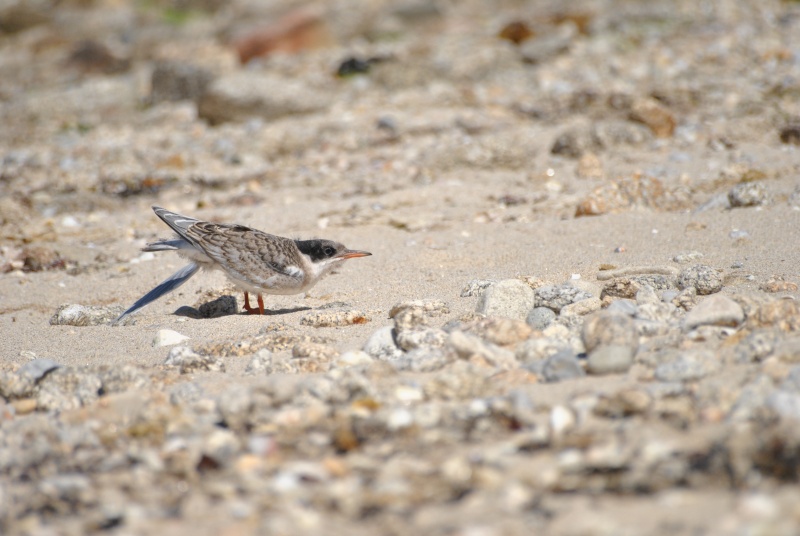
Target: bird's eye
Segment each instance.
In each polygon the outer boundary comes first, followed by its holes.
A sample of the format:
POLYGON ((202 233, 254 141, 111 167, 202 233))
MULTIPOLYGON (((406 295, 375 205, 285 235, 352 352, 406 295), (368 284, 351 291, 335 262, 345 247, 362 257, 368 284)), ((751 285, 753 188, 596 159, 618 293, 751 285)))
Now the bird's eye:
POLYGON ((324 249, 324 253, 326 257, 332 257, 335 253, 335 252, 334 248, 330 247, 325 247, 324 249))

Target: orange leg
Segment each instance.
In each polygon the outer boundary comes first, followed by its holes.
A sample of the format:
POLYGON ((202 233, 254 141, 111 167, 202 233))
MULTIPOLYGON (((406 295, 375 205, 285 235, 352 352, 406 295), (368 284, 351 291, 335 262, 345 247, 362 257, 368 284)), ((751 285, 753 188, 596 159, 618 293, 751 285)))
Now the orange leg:
POLYGON ((249 299, 249 294, 245 290, 244 295, 245 304, 244 302, 244 309, 247 313, 252 314, 257 314, 255 313, 263 314, 264 310, 263 307, 263 302, 262 298, 259 293, 258 298, 259 309, 254 308, 250 306, 249 299))

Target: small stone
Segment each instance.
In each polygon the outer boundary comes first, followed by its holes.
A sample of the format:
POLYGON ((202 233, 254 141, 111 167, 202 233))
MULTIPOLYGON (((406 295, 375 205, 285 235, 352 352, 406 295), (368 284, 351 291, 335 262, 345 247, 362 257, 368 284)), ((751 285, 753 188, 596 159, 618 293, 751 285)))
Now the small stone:
POLYGON ((510 279, 501 281, 487 288, 485 292, 479 298, 476 311, 487 316, 497 316, 523 320, 527 317, 528 312, 534 307, 535 293, 526 283, 516 279, 510 279))
POLYGON ((338 368, 344 368, 368 365, 372 364, 374 361, 373 357, 363 351, 348 351, 334 359, 333 365, 338 368))
POLYGON ((605 175, 602 163, 598 156, 591 152, 586 152, 580 158, 577 167, 577 175, 582 178, 587 179, 602 179, 605 175))
POLYGON ((476 321, 471 327, 470 331, 487 341, 500 346, 511 346, 525 340, 531 335, 532 331, 531 327, 523 321, 502 317, 488 317, 476 321))
POLYGON ((535 307, 546 307, 551 309, 556 313, 560 312, 563 307, 592 297, 589 293, 579 289, 568 283, 563 285, 555 286, 550 285, 537 288, 535 292, 535 307))
POLYGON ((781 277, 773 277, 759 286, 759 289, 765 292, 771 293, 788 292, 794 292, 798 290, 798 284, 786 280, 781 277))
POLYGON ((396 339, 397 344, 402 350, 407 351, 419 348, 438 348, 443 347, 448 338, 448 333, 442 329, 436 328, 423 328, 425 329, 407 330, 401 331, 397 334, 396 339))
MULTIPOLYGON (((77 304, 61 305, 48 322, 52 325, 65 325, 81 327, 110 324, 120 315, 124 312, 124 307, 112 307, 88 306, 77 304)), ((124 325, 130 316, 120 322, 124 325)))
POLYGON ((767 202, 767 186, 762 182, 745 182, 735 186, 728 192, 728 197, 731 207, 748 207, 762 205, 767 202))
POLYGON ((272 353, 266 349, 261 349, 251 357, 245 370, 245 375, 254 375, 258 376, 267 374, 272 361, 272 353))
POLYGON ((651 407, 653 403, 653 397, 647 392, 639 389, 629 388, 618 391, 611 396, 601 396, 597 404, 593 409, 593 413, 600 416, 613 418, 617 418, 646 413, 651 407))
POLYGON ((562 351, 570 351, 570 346, 569 342, 560 338, 550 337, 537 337, 526 341, 517 348, 515 353, 517 360, 524 364, 532 364, 542 362, 547 358, 562 351))
POLYGON ((582 335, 583 341, 587 351, 591 353, 594 349, 600 346, 618 346, 630 348, 634 351, 638 346, 638 335, 636 325, 632 318, 624 314, 603 311, 587 317, 584 323, 582 335))
POLYGON ((636 98, 631 105, 631 118, 644 124, 650 129, 655 136, 662 138, 671 137, 675 131, 676 121, 671 111, 658 101, 652 98, 636 98))
POLYGON ((28 378, 35 383, 39 381, 49 373, 62 366, 51 359, 43 358, 37 358, 25 363, 17 372, 17 374, 28 378))
POLYGON ((800 337, 795 336, 779 340, 776 345, 773 354, 776 358, 783 362, 790 363, 800 363, 800 337))
POLYGON ((782 143, 789 144, 800 145, 800 123, 795 124, 791 124, 782 128, 780 131, 780 139, 782 143))
POLYGON ((329 361, 339 356, 339 352, 334 348, 325 344, 309 342, 301 342, 292 347, 292 358, 308 358, 325 361, 329 361))
POLYGON ((199 317, 208 319, 234 315, 238 314, 238 304, 236 298, 230 295, 225 295, 208 302, 204 303, 198 307, 199 317))
POLYGON ((482 295, 487 288, 496 283, 495 280, 476 279, 468 282, 466 286, 461 290, 460 297, 478 297, 482 295))
POLYGON ((706 325, 736 327, 744 321, 744 312, 741 306, 736 302, 728 297, 716 294, 708 297, 699 302, 684 318, 684 329, 690 330, 698 326, 706 325))
POLYGON ((449 338, 447 342, 447 347, 453 350, 459 358, 467 360, 473 360, 477 358, 484 361, 490 366, 506 369, 516 368, 516 361, 513 354, 509 351, 482 340, 477 336, 456 330, 449 334, 449 338))
POLYGON ((393 319, 395 323, 395 328, 398 332, 418 329, 430 326, 433 319, 449 314, 450 310, 446 303, 440 300, 415 300, 397 304, 392 307, 389 313, 389 318, 393 319))
POLYGON ((98 376, 72 367, 63 367, 54 370, 42 378, 36 390, 36 397, 38 409, 63 411, 76 409, 94 402, 98 400, 102 386, 102 382, 98 376))
POLYGON ((591 297, 562 307, 560 314, 562 317, 575 316, 585 316, 594 312, 599 311, 602 307, 602 301, 596 297, 591 297))
POLYGON ((563 350, 547 358, 542 367, 542 374, 547 382, 557 382, 585 376, 586 374, 577 357, 569 350, 563 350))
POLYGON ((587 370, 590 374, 597 375, 626 373, 632 365, 635 351, 630 346, 611 345, 601 345, 593 350, 588 356, 587 365, 587 370))
POLYGON ((151 76, 151 91, 149 99, 152 104, 184 100, 196 100, 203 94, 214 76, 204 68, 181 61, 158 61, 155 66, 151 76))
POLYGON ((800 304, 799 300, 779 299, 765 303, 760 304, 745 314, 747 318, 745 325, 750 329, 762 327, 773 327, 787 332, 800 330, 800 304))
POLYGON ((711 352, 702 350, 684 354, 674 361, 660 364, 656 367, 655 374, 656 379, 663 382, 677 382, 696 381, 719 369, 720 365, 711 352))
POLYGON ((772 354, 778 344, 779 338, 774 331, 766 329, 757 329, 752 331, 733 348, 732 353, 734 362, 739 363, 746 363, 762 361, 772 354))
POLYGON ((317 311, 309 313, 302 317, 300 323, 303 325, 307 325, 315 327, 339 327, 358 324, 365 324, 370 321, 370 317, 361 311, 351 310, 349 311, 337 311, 333 312, 321 311, 317 311))
POLYGON ((530 312, 526 318, 527 324, 536 330, 543 330, 555 320, 557 316, 550 308, 544 307, 535 307, 530 312))
POLYGON ((687 264, 698 260, 703 258, 704 254, 698 251, 690 251, 677 254, 673 257, 673 261, 679 264, 687 264))
POLYGON ((712 294, 718 292, 722 289, 723 283, 722 278, 716 270, 706 265, 698 264, 685 269, 681 271, 678 277, 677 282, 679 288, 684 289, 692 287, 696 289, 698 295, 703 295, 712 294))
POLYGON ((182 342, 190 338, 173 330, 163 329, 157 332, 152 344, 155 347, 171 346, 182 342))
POLYGON ((605 309, 610 313, 618 313, 633 317, 638 313, 638 307, 635 301, 628 299, 616 299, 605 309))
POLYGON ((198 371, 221 372, 225 372, 225 363, 221 358, 213 356, 198 354, 188 347, 184 346, 178 346, 171 349, 165 361, 165 365, 179 368, 180 374, 185 374, 198 371))
POLYGON ((381 360, 388 360, 395 359, 403 355, 403 351, 400 349, 395 340, 395 329, 391 326, 385 326, 375 331, 368 339, 364 345, 363 351, 375 358, 381 360))

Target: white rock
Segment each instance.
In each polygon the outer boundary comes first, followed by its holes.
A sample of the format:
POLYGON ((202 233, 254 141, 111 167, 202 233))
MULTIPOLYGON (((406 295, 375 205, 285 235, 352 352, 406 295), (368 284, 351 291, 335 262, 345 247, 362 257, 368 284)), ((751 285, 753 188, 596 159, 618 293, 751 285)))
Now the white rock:
POLYGON ((152 347, 159 347, 175 345, 189 339, 189 337, 172 330, 166 329, 162 329, 157 332, 153 340, 152 347))

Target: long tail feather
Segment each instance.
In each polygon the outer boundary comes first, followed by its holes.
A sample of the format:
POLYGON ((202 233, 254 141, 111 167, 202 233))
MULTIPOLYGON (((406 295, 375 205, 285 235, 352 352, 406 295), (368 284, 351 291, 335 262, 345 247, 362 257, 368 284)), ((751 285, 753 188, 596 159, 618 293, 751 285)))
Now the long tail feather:
POLYGON ((119 323, 122 319, 154 301, 164 295, 174 290, 180 286, 193 276, 199 270, 200 266, 195 263, 190 263, 173 274, 168 278, 137 301, 126 311, 115 320, 114 324, 119 323))

